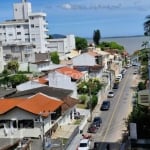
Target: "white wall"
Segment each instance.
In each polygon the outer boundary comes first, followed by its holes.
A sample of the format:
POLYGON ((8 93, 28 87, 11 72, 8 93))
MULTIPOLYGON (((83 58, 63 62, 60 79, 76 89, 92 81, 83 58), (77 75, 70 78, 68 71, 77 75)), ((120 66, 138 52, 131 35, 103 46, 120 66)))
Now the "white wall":
POLYGON ((73 58, 72 60, 73 64, 73 66, 94 66, 96 64, 95 61, 95 57, 93 56, 91 56, 87 53, 83 53, 85 54, 82 54, 73 58))
POLYGON ((73 92, 72 97, 77 98, 77 91, 76 82, 72 82, 70 77, 66 75, 64 75, 60 73, 55 71, 56 72, 52 72, 48 74, 49 84, 50 87, 53 87, 65 89, 73 90, 73 92))
POLYGON ((4 65, 3 54, 3 50, 1 40, 0 43, 0 74, 4 69, 4 65))

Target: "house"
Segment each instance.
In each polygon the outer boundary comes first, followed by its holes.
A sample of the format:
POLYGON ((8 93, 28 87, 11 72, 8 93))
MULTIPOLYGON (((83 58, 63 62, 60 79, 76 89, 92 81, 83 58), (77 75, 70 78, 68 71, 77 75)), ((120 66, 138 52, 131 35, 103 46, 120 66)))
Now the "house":
POLYGON ((1 137, 6 137, 4 138, 12 137, 10 138, 25 137, 34 137, 38 138, 42 136, 42 133, 44 131, 45 134, 50 136, 54 131, 55 133, 56 128, 61 125, 71 123, 74 118, 74 113, 76 110, 76 105, 79 101, 75 99, 70 97, 73 91, 69 90, 60 89, 52 87, 40 87, 34 89, 18 92, 6 98, 0 100, 0 109, 1 111, 0 116, 0 120, 1 126, 0 133, 1 137), (41 131, 41 129, 45 130, 41 131), (7 137, 6 134, 3 133, 7 133, 7 137))
POLYGON ((97 53, 97 52, 89 51, 91 52, 87 52, 73 58, 72 57, 72 61, 74 69, 76 69, 80 71, 87 71, 90 77, 94 77, 101 78, 102 76, 102 74, 104 66, 103 56, 97 53))
POLYGON ((54 123, 54 119, 56 121, 61 115, 61 105, 64 103, 61 100, 53 97, 49 97, 46 95, 42 93, 38 93, 33 96, 26 98, 19 98, 1 99, 0 102, 0 123, 1 127, 0 132, 1 137, 11 137, 15 138, 26 137, 34 137, 38 138, 38 137, 42 136, 42 132, 47 133, 47 132, 51 133, 53 131, 49 131, 52 127, 54 123), (41 128, 43 128, 43 130, 41 133, 41 128))
POLYGON ((49 86, 59 88, 68 89, 73 90, 73 94, 72 97, 77 98, 77 82, 82 79, 84 78, 84 74, 79 71, 74 69, 70 67, 64 66, 66 67, 62 67, 55 70, 53 72, 49 72, 48 76, 49 82, 49 86))

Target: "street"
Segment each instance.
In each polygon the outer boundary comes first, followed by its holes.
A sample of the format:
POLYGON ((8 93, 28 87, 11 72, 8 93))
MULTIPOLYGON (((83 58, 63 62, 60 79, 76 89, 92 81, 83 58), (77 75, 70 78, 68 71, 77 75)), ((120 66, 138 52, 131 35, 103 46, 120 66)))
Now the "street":
MULTIPOLYGON (((134 70, 133 68, 129 68, 127 71, 125 76, 119 84, 119 89, 115 90, 115 96, 112 98, 107 98, 107 93, 105 96, 103 100, 109 99, 111 103, 110 108, 108 111, 101 111, 100 108, 100 103, 93 112, 93 117, 99 115, 97 116, 101 116, 102 120, 102 124, 97 133, 96 134, 92 134, 93 139, 92 142, 92 148, 94 142, 98 142, 101 143, 99 149, 100 150, 105 150, 107 143, 111 143, 111 145, 119 145, 121 144, 122 135, 126 129, 125 122, 125 121, 127 118, 132 109, 132 100, 133 88, 132 90, 133 83, 136 77, 136 75, 133 75, 134 70)), ((80 140, 82 137, 81 135, 77 135, 77 138, 75 138, 68 148, 67 150, 75 150, 80 141, 80 140)), ((86 134, 89 123, 85 126, 84 131, 86 134)), ((117 150, 116 146, 115 146, 114 150, 115 149, 117 150)))

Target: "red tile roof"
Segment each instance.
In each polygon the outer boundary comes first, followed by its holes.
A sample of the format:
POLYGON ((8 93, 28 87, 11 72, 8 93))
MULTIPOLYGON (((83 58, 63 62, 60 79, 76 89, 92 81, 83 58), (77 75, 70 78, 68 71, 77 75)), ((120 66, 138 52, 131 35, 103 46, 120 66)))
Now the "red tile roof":
POLYGON ((45 84, 49 81, 43 77, 41 78, 37 78, 32 80, 36 82, 37 82, 41 84, 45 84))
POLYGON ((17 104, 18 107, 30 112, 34 114, 39 114, 41 112, 46 112, 48 113, 44 113, 41 115, 45 116, 48 116, 49 115, 48 112, 53 112, 54 111, 63 104, 63 101, 60 100, 55 98, 48 97, 48 96, 41 93, 39 93, 35 95, 34 96, 29 98, 25 101, 24 102, 19 104, 18 106, 17 104))
POLYGON ((55 71, 59 71, 58 72, 63 74, 69 76, 74 79, 78 79, 82 78, 84 74, 77 70, 73 69, 69 67, 63 67, 58 69, 55 71))
POLYGON ((0 99, 0 114, 3 114, 12 109, 15 107, 17 107, 15 106, 23 102, 25 99, 15 98, 17 99, 14 98, 10 98, 12 99, 0 99))
POLYGON ((61 106, 64 102, 58 99, 50 97, 41 93, 39 93, 29 98, 16 99, 14 98, 8 99, 4 99, 0 100, 0 114, 3 114, 9 111, 15 107, 17 107, 29 112, 31 112, 31 113, 39 115, 41 111, 42 113, 41 115, 45 116, 45 117, 49 115, 48 111, 49 112, 53 112, 54 111, 61 106), (48 113, 43 113, 43 112, 47 112, 48 113))

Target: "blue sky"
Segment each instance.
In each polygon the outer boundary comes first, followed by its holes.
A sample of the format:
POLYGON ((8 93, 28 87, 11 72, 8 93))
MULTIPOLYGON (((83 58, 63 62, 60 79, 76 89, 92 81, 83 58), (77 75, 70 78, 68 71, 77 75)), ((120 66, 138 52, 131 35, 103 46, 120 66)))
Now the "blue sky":
MULTIPOLYGON (((32 8, 33 12, 37 12, 42 11, 48 14, 46 18, 49 24, 49 34, 61 34, 65 35, 70 34, 74 34, 75 36, 86 37, 93 37, 93 31, 99 29, 102 37, 120 36, 143 35, 144 31, 143 28, 143 24, 147 15, 150 15, 150 0, 129 0, 131 1, 125 0, 26 0, 32 3, 32 8)), ((6 0, 1 2, 0 7, 0 23, 8 19, 13 19, 13 3, 21 2, 21 0, 6 0)))

